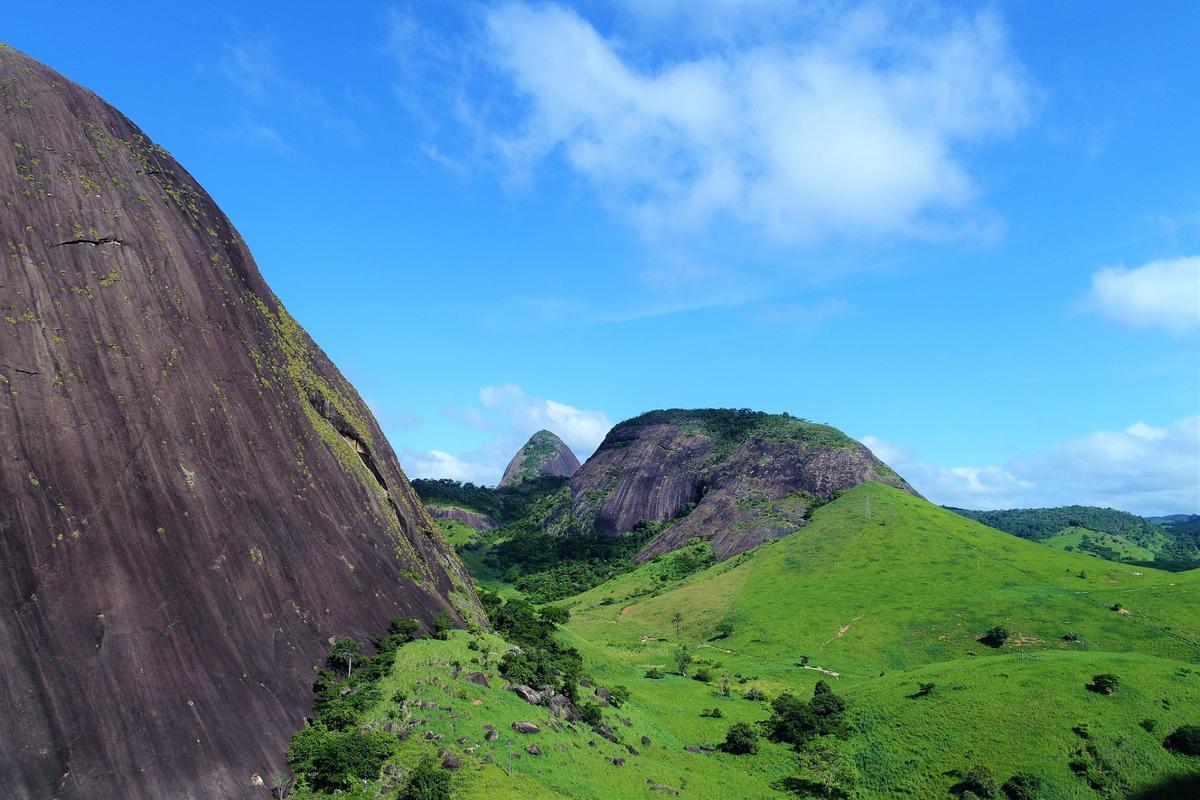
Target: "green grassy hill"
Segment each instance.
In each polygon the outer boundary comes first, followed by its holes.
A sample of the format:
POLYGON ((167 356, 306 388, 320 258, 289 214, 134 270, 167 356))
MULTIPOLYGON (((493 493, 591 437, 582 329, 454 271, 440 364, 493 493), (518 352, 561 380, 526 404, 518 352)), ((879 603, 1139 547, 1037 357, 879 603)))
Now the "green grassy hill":
POLYGON ((1061 549, 1087 553, 1103 557, 1108 555, 1106 551, 1111 551, 1115 555, 1108 560, 1147 562, 1153 562, 1158 554, 1154 551, 1138 544, 1130 539, 1120 535, 1106 533, 1081 527, 1068 527, 1056 535, 1043 539, 1042 543, 1061 549))
POLYGON ((400 747, 406 765, 440 750, 464 759, 454 778, 456 798, 644 798, 662 795, 692 798, 785 798, 798 761, 792 747, 760 740, 758 754, 737 756, 711 750, 734 722, 759 723, 772 713, 768 701, 787 691, 807 699, 820 679, 847 701, 848 734, 842 745, 862 773, 857 798, 947 798, 971 767, 987 765, 1001 781, 1020 771, 1039 775, 1045 798, 1193 797, 1200 784, 1200 758, 1176 755, 1162 747, 1162 738, 1180 725, 1200 723, 1200 571, 1167 573, 1058 550, 996 531, 882 484, 869 482, 816 510, 811 523, 799 532, 724 562, 703 568, 705 543, 655 559, 562 603, 572 616, 556 635, 581 653, 591 683, 629 688, 629 701, 602 713, 619 742, 605 740, 580 722, 557 729, 545 708, 527 704, 506 688, 496 666, 508 644, 489 633, 454 632, 447 641, 423 640, 404 646, 367 723, 378 727, 397 717, 395 691, 409 698, 402 718, 419 723, 400 747), (1111 697, 1086 689, 1094 674, 1116 674, 1121 685, 1111 697), (1010 637, 998 648, 978 641, 995 624, 1007 627, 1010 637), (688 678, 673 674, 680 644, 693 656, 688 678), (518 719, 537 723, 542 732, 521 735, 510 728, 518 719), (487 673, 489 688, 468 682, 459 671, 487 673), (764 692, 767 700, 746 699, 752 689, 764 692), (484 725, 495 726, 498 736, 486 740, 484 725))
POLYGON ((649 666, 670 666, 672 650, 682 641, 717 672, 741 676, 772 695, 789 689, 806 695, 821 677, 846 694, 865 731, 854 737, 871 796, 942 796, 956 781, 942 773, 985 763, 1003 776, 1019 767, 1038 770, 1062 797, 1102 797, 1068 768, 1072 749, 1086 744, 1070 729, 1088 723, 1104 748, 1118 748, 1110 766, 1131 790, 1181 770, 1200 771, 1160 747, 1162 731, 1200 716, 1200 572, 1172 574, 1101 561, 1010 537, 879 484, 867 484, 820 509, 804 530, 689 578, 682 585, 658 594, 653 563, 567 602, 574 614, 566 630, 602 682, 628 684, 635 698, 686 732, 695 725, 693 711, 710 701, 711 687, 680 679, 653 682, 640 677, 649 666), (1119 674, 1125 687, 1112 698, 1084 689, 1092 674, 1119 674), (1013 634, 1003 648, 992 648, 976 640, 997 623, 1013 634), (926 681, 939 685, 928 698, 908 699, 926 681), (730 637, 713 640, 722 620, 734 625, 730 637), (1138 727, 1143 719, 1155 719, 1157 736, 1138 727), (678 636, 672 619, 682 617, 678 636))
POLYGON ((1042 542, 1057 547, 1083 551, 1108 560, 1144 563, 1159 562, 1156 566, 1174 571, 1180 571, 1200 567, 1200 547, 1195 536, 1189 534, 1187 527, 1167 523, 1172 520, 1187 520, 1184 515, 1168 518, 1148 519, 1115 509, 1086 506, 1063 506, 1065 507, 977 511, 955 508, 949 510, 989 526, 1030 540, 1042 542))

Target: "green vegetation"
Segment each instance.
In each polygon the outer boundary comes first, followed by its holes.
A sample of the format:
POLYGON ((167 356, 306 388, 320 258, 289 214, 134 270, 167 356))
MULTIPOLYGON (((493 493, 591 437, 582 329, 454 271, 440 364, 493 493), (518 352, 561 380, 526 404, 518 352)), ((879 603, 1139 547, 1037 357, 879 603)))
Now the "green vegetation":
POLYGON ((809 445, 824 445, 849 448, 859 447, 858 443, 832 426, 815 423, 783 413, 773 414, 745 409, 671 409, 650 411, 619 424, 612 429, 606 442, 618 443, 628 438, 634 429, 650 424, 667 424, 679 426, 686 432, 703 434, 713 440, 711 463, 717 463, 725 459, 741 443, 752 438, 776 441, 799 441, 809 445))
POLYGON ((1067 506, 1056 508, 1020 509, 989 511, 976 511, 954 508, 949 510, 992 527, 1030 540, 1042 542, 1061 549, 1084 552, 1112 561, 1123 561, 1177 571, 1200 567, 1200 532, 1194 532, 1188 526, 1188 517, 1161 518, 1170 523, 1162 525, 1129 513, 1112 509, 1084 506, 1067 506))
POLYGON ((1163 740, 1164 747, 1185 756, 1200 756, 1200 725, 1185 725, 1178 728, 1163 740))
MULTIPOLYGON (((1191 755, 1200 687, 1200 572, 1169 574, 1046 547, 1001 533, 879 484, 866 484, 819 508, 803 530, 717 564, 704 542, 623 571, 552 606, 534 604, 502 573, 488 572, 505 596, 482 593, 497 633, 452 631, 404 645, 373 691, 334 695, 352 708, 339 720, 335 707, 317 714, 330 731, 378 732, 389 724, 407 732, 384 763, 414 764, 443 752, 464 764, 450 775, 455 797, 590 798, 642 798, 679 791, 681 797, 1012 798, 1190 797, 1200 776, 1200 760, 1191 755), (572 698, 581 718, 573 723, 546 704, 534 706, 504 687, 509 682, 572 698), (517 733, 514 722, 533 722, 539 733, 517 733)), ((547 542, 528 539, 506 549, 518 573, 547 542)), ((472 570, 488 560, 499 567, 498 539, 465 554, 472 570)), ((371 669, 356 659, 350 681, 371 669)), ((386 772, 368 783, 372 794, 386 782, 386 772)), ((347 668, 331 673, 341 685, 347 668)))
POLYGON ((435 505, 454 506, 488 515, 500 525, 518 520, 530 514, 538 501, 558 491, 565 486, 568 479, 556 476, 540 476, 513 486, 493 488, 447 479, 415 479, 410 483, 424 503, 435 505))
POLYGON ((1137 544, 1132 540, 1122 536, 1094 531, 1085 528, 1071 527, 1041 541, 1045 544, 1065 550, 1092 554, 1113 561, 1129 561, 1150 562, 1156 559, 1155 551, 1137 544))
POLYGON ((649 563, 563 603, 573 611, 565 632, 598 680, 630 685, 630 706, 646 709, 677 733, 694 730, 698 712, 720 697, 707 685, 670 676, 680 644, 743 687, 721 706, 726 716, 756 726, 778 716, 789 738, 824 743, 803 769, 778 754, 787 741, 761 743, 755 755, 739 756, 762 781, 755 797, 794 790, 822 792, 816 774, 839 775, 837 752, 850 755, 858 776, 846 770, 860 797, 946 797, 975 765, 993 772, 1001 796, 1037 785, 1042 797, 1102 797, 1068 762, 1075 758, 1113 776, 1129 794, 1162 785, 1182 770, 1200 771, 1173 758, 1139 723, 1152 715, 1168 730, 1185 722, 1200 699, 1200 626, 1200 573, 1167 574, 1051 549, 994 531, 878 484, 867 484, 816 510, 811 523, 799 532, 676 581, 657 582, 658 565, 649 563), (804 699, 820 679, 845 703, 841 730, 820 734, 804 699), (1121 689, 1112 696, 1083 690, 1099 674, 1121 675, 1121 689), (993 650, 977 642, 994 629, 1001 646, 993 650), (1085 743, 1072 729, 1089 722, 1092 738, 1085 743), (770 709, 743 698, 764 696, 774 698, 770 709), (1129 615, 1108 610, 1118 601, 1129 615))

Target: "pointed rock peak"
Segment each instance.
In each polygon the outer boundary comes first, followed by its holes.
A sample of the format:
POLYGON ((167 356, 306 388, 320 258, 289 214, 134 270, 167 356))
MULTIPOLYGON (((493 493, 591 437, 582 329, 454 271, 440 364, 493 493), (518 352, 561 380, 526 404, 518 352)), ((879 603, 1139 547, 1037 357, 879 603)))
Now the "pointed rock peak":
POLYGON ((538 430, 514 456, 508 465, 498 487, 510 487, 532 479, 544 476, 570 477, 580 468, 580 462, 570 448, 560 437, 548 430, 538 430))

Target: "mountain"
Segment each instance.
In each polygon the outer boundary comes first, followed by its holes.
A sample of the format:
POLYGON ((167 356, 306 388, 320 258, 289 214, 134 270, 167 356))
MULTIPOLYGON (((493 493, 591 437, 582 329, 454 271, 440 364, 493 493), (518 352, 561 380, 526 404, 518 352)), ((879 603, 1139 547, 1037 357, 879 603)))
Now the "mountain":
POLYGON ((281 768, 289 734, 310 712, 314 668, 327 657, 330 636, 371 637, 402 614, 428 622, 439 612, 479 616, 469 578, 414 494, 389 443, 359 395, 270 291, 238 232, 200 185, 161 147, 102 99, 7 46, 1 49, 0 236, 6 250, 0 273, 0 592, 5 612, 0 618, 0 795, 9 798, 165 798, 268 797, 262 784, 281 768))
POLYGON ((1173 569, 1194 567, 1200 556, 1200 546, 1186 524, 1161 524, 1133 514, 1113 509, 1077 505, 1062 507, 981 511, 953 508, 949 510, 1008 533, 1061 548, 1081 550, 1111 560, 1174 563, 1173 569))
POLYGON ((794 532, 804 525, 811 510, 844 490, 873 479, 916 494, 905 481, 861 444, 834 428, 781 414, 729 409, 671 410, 649 412, 614 426, 592 458, 570 479, 571 495, 568 524, 585 532, 611 536, 634 530, 641 523, 662 524, 662 533, 646 545, 637 556, 641 561, 680 548, 696 537, 709 540, 718 559, 728 558, 769 540, 794 532))
POLYGON ((515 454, 507 466, 497 488, 512 487, 532 479, 544 476, 570 477, 579 469, 580 463, 571 449, 555 434, 547 430, 540 430, 531 436, 524 446, 515 454))

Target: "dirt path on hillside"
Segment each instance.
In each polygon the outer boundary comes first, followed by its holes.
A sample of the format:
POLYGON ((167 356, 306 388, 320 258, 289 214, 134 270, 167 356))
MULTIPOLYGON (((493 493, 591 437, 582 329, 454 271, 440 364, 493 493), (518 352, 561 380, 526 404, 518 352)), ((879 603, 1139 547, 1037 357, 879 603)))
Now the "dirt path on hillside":
POLYGON ((835 636, 823 643, 819 649, 823 649, 825 646, 843 636, 850 629, 852 624, 862 619, 866 614, 862 614, 852 619, 851 622, 839 627, 835 636))
POLYGON ((622 608, 620 614, 623 616, 627 615, 628 613, 636 604, 631 604, 622 608))

